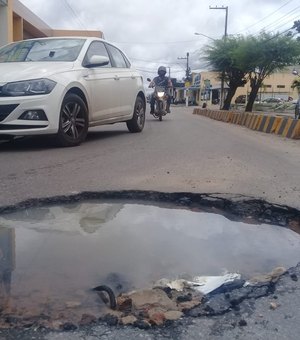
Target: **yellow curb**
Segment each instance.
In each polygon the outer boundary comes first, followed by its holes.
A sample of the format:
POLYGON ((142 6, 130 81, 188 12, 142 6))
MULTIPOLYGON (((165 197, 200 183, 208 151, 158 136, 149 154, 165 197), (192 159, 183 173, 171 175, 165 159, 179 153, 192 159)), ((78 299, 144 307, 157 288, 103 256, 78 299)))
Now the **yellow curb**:
POLYGON ((291 135, 291 138, 296 139, 300 139, 300 119, 299 119, 291 135))
POLYGON ((286 125, 281 135, 281 136, 286 137, 291 126, 294 120, 295 119, 290 118, 289 117, 286 125))
POLYGON ((263 132, 266 132, 268 126, 271 118, 271 116, 267 116, 267 117, 263 130, 263 132))
MULTIPOLYGON (((278 117, 278 121, 279 121, 277 126, 274 132, 275 134, 279 134, 279 132, 282 126, 283 123, 284 125, 284 118, 282 117, 278 117)), ((276 119, 275 120, 276 122, 276 119)))
POLYGON ((276 133, 276 131, 280 125, 282 121, 282 118, 280 117, 275 117, 275 119, 271 128, 270 133, 276 133))

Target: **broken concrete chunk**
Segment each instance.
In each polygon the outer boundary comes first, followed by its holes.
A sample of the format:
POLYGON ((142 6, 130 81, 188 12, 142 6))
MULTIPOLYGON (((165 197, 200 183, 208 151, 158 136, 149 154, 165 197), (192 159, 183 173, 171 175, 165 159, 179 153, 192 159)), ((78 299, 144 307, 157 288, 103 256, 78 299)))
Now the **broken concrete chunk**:
POLYGON ((130 298, 126 295, 121 295, 117 297, 117 308, 119 311, 126 312, 130 312, 132 309, 132 299, 130 298))
POLYGON ((193 308, 200 305, 201 303, 201 298, 200 300, 198 299, 192 299, 194 300, 183 302, 178 304, 179 309, 183 312, 184 312, 193 308))
POLYGON ((182 291, 186 288, 189 288, 190 286, 187 280, 182 279, 172 280, 171 280, 164 278, 159 280, 154 284, 153 288, 162 288, 167 287, 178 291, 182 291))
POLYGON ((79 323, 81 327, 82 326, 86 326, 97 322, 97 318, 93 315, 91 314, 83 314, 79 323))
POLYGON ((165 317, 166 320, 173 321, 180 319, 183 315, 183 313, 179 311, 168 311, 164 313, 165 317))
POLYGON ((266 283, 275 282, 286 272, 286 269, 283 267, 275 267, 272 272, 265 274, 255 276, 248 280, 245 285, 254 285, 266 283))
POLYGON ((135 316, 131 315, 121 318, 120 323, 123 325, 133 325, 137 320, 137 318, 135 316))
POLYGON ((155 307, 160 307, 164 310, 178 310, 178 308, 175 302, 170 299, 164 291, 159 289, 153 289, 155 290, 148 289, 150 290, 143 290, 134 292, 128 295, 130 299, 131 297, 133 311, 139 311, 144 309, 148 310, 155 307))
POLYGON ((270 305, 270 309, 275 310, 278 306, 279 305, 275 302, 271 302, 270 305))
POLYGON ((156 325, 159 326, 163 325, 166 319, 164 312, 165 311, 159 308, 154 308, 149 310, 148 311, 148 315, 150 324, 156 325))

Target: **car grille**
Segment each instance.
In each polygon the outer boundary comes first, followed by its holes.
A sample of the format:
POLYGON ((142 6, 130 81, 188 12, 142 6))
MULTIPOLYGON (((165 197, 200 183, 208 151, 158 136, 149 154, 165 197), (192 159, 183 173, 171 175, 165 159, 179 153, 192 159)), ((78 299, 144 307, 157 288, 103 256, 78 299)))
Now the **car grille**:
POLYGON ((4 124, 0 124, 0 131, 11 130, 30 129, 34 129, 45 128, 49 125, 18 125, 4 124))
POLYGON ((0 105, 0 121, 3 121, 16 107, 20 104, 13 104, 9 105, 0 105))

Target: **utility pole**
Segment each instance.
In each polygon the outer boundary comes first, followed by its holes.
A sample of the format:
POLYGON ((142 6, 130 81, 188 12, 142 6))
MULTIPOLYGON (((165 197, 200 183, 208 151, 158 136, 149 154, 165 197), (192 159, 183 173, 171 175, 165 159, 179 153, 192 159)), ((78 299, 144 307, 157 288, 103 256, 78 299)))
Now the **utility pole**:
POLYGON ((178 57, 178 59, 179 59, 183 60, 181 59, 187 60, 186 73, 186 79, 188 80, 190 74, 189 61, 189 52, 187 52, 186 57, 178 57))
POLYGON ((169 78, 171 78, 171 70, 170 72, 171 67, 167 67, 169 71, 169 78))
MULTIPOLYGON (((187 60, 186 73, 186 81, 189 81, 190 70, 189 67, 189 52, 187 52, 186 57, 179 57, 177 58, 183 60, 181 59, 187 60)), ((188 106, 188 89, 185 89, 185 96, 186 102, 186 106, 188 106)))
MULTIPOLYGON (((224 10, 226 11, 225 18, 225 25, 224 40, 226 40, 227 36, 227 32, 228 14, 228 6, 220 6, 222 7, 214 6, 216 7, 209 6, 209 9, 219 9, 224 10)), ((220 109, 222 109, 224 101, 224 83, 225 73, 223 70, 221 80, 221 86, 220 103, 220 109)))

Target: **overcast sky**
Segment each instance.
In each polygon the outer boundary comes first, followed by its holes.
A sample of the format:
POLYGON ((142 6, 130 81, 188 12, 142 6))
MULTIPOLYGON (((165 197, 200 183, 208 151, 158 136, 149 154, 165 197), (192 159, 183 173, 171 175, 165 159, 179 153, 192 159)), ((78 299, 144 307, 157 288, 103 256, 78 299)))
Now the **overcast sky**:
POLYGON ((291 27, 294 21, 300 19, 300 5, 299 0, 226 0, 221 1, 201 0, 184 0, 178 1, 172 0, 50 0, 46 1, 36 0, 19 0, 50 26, 57 29, 101 30, 104 34, 106 40, 114 43, 124 51, 135 66, 142 71, 144 76, 153 77, 159 65, 170 67, 172 77, 182 78, 185 74, 186 60, 177 58, 185 57, 188 51, 190 55, 190 66, 192 70, 202 69, 206 66, 198 59, 205 45, 212 40, 200 35, 193 35, 197 32, 213 38, 221 38, 225 30, 225 19, 226 9, 210 9, 209 7, 217 7, 228 6, 228 34, 256 34, 263 29, 269 32, 281 32, 291 27))

